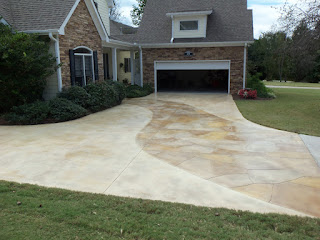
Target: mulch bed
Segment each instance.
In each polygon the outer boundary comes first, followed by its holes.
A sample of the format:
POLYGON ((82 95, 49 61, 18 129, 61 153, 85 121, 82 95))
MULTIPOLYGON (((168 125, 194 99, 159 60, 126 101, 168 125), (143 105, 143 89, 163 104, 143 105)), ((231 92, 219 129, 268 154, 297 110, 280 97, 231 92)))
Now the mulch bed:
POLYGON ((233 99, 233 100, 237 100, 250 101, 255 101, 259 100, 257 101, 261 100, 259 101, 263 100, 267 100, 269 101, 274 99, 272 98, 259 98, 259 97, 255 99, 247 99, 241 98, 238 94, 234 94, 232 95, 233 99))

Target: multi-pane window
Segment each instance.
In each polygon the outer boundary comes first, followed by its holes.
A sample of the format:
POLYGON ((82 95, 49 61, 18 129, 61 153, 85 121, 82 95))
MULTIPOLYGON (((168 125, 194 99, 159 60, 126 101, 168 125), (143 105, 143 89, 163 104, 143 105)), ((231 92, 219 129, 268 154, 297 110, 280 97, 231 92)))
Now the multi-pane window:
POLYGON ((180 21, 180 30, 184 31, 185 30, 198 30, 199 25, 198 21, 180 21))
POLYGON ((88 48, 84 47, 79 47, 72 50, 70 50, 70 59, 71 77, 72 85, 82 86, 86 86, 88 84, 93 82, 98 79, 97 58, 97 52, 94 52, 88 48))

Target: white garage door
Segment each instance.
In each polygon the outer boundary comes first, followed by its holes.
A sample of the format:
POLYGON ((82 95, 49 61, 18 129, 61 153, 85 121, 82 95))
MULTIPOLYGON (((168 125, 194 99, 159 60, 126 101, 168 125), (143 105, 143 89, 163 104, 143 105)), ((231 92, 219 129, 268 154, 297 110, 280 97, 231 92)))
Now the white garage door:
POLYGON ((205 61, 155 61, 154 64, 155 91, 157 92, 157 71, 160 70, 227 70, 229 71, 228 88, 228 93, 230 93, 230 61, 226 60, 221 61, 217 60, 209 60, 205 61))

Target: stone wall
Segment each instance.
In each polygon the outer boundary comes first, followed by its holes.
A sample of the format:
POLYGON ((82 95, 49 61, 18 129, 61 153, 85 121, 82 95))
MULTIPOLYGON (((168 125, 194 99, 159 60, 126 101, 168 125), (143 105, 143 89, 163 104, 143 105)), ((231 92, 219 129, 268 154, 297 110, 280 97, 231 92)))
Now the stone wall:
POLYGON ((98 52, 99 77, 101 81, 104 77, 103 64, 103 54, 102 41, 100 36, 96 28, 88 10, 84 1, 81 0, 75 11, 72 16, 65 28, 65 35, 60 35, 60 54, 62 66, 61 68, 62 76, 62 81, 63 87, 67 86, 71 86, 70 69, 69 50, 79 46, 85 46, 93 50, 98 52))
POLYGON ((154 84, 154 61, 181 60, 231 60, 231 83, 230 88, 231 94, 237 93, 239 89, 243 88, 243 67, 244 51, 244 47, 219 47, 213 48, 173 48, 143 49, 143 63, 144 79, 144 83, 149 83, 154 84), (191 57, 187 57, 183 54, 187 51, 190 51, 195 55, 191 57))

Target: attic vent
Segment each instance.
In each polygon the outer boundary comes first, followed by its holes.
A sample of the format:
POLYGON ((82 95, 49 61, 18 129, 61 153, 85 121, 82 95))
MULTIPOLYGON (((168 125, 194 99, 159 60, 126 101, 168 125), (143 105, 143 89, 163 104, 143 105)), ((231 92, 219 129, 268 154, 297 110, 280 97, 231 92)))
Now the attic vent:
POLYGON ((184 55, 190 57, 195 55, 190 51, 188 51, 184 53, 184 55))

